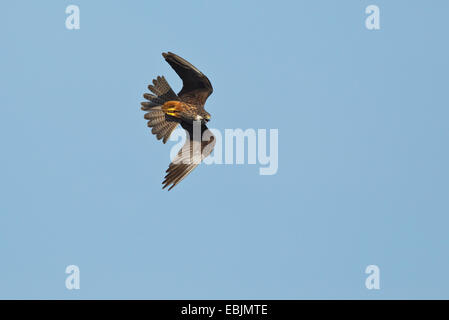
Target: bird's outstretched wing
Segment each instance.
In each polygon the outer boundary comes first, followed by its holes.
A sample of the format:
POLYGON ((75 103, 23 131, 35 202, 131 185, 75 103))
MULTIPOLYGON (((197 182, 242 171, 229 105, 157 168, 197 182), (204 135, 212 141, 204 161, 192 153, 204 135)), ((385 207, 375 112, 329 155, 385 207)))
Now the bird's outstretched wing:
POLYGON ((194 134, 193 129, 196 124, 182 123, 181 124, 185 130, 187 135, 185 143, 171 163, 165 173, 167 173, 163 182, 163 189, 170 185, 171 185, 168 190, 170 190, 181 181, 194 169, 199 165, 199 163, 211 153, 215 145, 216 140, 215 137, 205 124, 198 125, 198 130, 201 125, 201 130, 200 134, 194 134))
POLYGON ((175 71, 183 81, 183 86, 178 95, 183 101, 199 105, 204 105, 207 99, 213 91, 212 85, 207 77, 200 71, 190 63, 184 59, 173 53, 169 52, 167 53, 161 53, 165 59, 175 71))

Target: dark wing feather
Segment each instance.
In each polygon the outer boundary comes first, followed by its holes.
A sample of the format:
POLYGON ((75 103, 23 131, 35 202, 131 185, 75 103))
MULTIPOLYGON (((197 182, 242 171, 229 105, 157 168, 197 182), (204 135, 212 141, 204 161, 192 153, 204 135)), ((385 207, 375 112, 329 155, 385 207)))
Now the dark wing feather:
POLYGON ((190 63, 184 59, 173 53, 169 52, 167 53, 161 53, 165 59, 171 66, 183 81, 183 87, 178 95, 182 100, 186 102, 200 105, 204 105, 207 99, 213 91, 212 85, 207 77, 200 71, 190 63))
POLYGON ((196 168, 203 159, 210 155, 215 145, 216 140, 211 131, 203 124, 201 126, 201 136, 197 137, 193 134, 192 124, 181 123, 185 130, 187 135, 185 143, 171 163, 165 173, 167 173, 163 182, 163 189, 170 185, 169 191, 187 176, 192 170, 196 168))

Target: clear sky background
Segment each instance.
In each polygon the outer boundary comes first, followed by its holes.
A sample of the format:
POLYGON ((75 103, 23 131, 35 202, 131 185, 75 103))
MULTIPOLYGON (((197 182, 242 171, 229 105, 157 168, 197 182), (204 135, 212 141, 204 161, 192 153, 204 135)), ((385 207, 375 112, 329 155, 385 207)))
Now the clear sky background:
POLYGON ((9 1, 2 3, 0 13, 0 85, 1 99, 0 128, 0 298, 76 299, 107 298, 166 299, 258 298, 263 299, 353 298, 364 299, 449 298, 449 150, 449 88, 448 1, 196 1, 73 1, 9 1), (172 142, 164 145, 150 134, 139 106, 147 85, 156 75, 164 75, 177 92, 182 83, 160 54, 170 50, 188 59, 208 76, 215 88, 205 107, 212 115, 211 128, 279 129, 279 170, 275 176, 259 176, 259 165, 202 165, 170 192, 161 189, 161 182, 168 163, 172 142), (66 290, 65 267, 74 264, 81 268, 81 290, 66 290), (365 267, 374 263, 380 267, 380 291, 365 289, 365 267), (365 8, 372 4, 380 6, 380 31, 365 29, 365 8), (81 30, 67 30, 65 8, 72 3, 80 6, 81 30))

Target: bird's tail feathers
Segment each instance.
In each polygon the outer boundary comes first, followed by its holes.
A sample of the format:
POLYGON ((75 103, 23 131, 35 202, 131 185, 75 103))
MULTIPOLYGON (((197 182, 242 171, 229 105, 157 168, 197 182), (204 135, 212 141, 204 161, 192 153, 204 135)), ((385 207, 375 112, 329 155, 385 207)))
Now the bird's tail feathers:
POLYGON ((149 102, 142 102, 142 110, 148 110, 160 106, 164 105, 165 102, 170 101, 179 101, 179 97, 176 94, 172 89, 166 80, 162 75, 162 77, 158 76, 157 78, 153 80, 153 85, 149 85, 148 88, 153 94, 147 93, 143 94, 145 99, 149 100, 149 102))
POLYGON ((170 121, 167 119, 165 109, 163 112, 163 107, 166 102, 171 101, 169 102, 179 101, 179 97, 176 95, 167 82, 164 77, 159 76, 153 80, 153 85, 148 86, 149 90, 155 94, 147 93, 144 94, 144 98, 149 100, 141 103, 141 109, 148 112, 144 116, 148 121, 148 126, 152 128, 152 133, 156 135, 157 139, 162 139, 165 144, 169 137, 178 124, 178 122, 170 121))

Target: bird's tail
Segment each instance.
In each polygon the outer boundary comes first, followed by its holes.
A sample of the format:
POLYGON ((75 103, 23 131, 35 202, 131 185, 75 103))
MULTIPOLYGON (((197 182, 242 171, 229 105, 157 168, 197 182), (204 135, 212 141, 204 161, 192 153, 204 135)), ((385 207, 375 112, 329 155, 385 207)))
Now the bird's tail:
POLYGON ((146 93, 142 96, 149 101, 141 102, 141 109, 148 112, 143 116, 148 120, 148 126, 152 128, 152 133, 155 134, 158 140, 163 138, 163 143, 166 143, 169 137, 178 124, 179 123, 166 117, 167 110, 165 110, 168 105, 181 100, 172 89, 164 77, 159 76, 153 80, 153 85, 149 85, 148 88, 154 94, 146 93))
POLYGON ((153 85, 148 85, 148 89, 155 94, 146 93, 143 95, 145 99, 149 100, 149 102, 142 102, 142 109, 145 111, 158 106, 162 106, 165 102, 174 100, 179 101, 180 99, 172 89, 166 80, 162 75, 162 77, 158 76, 157 78, 153 80, 153 85))

